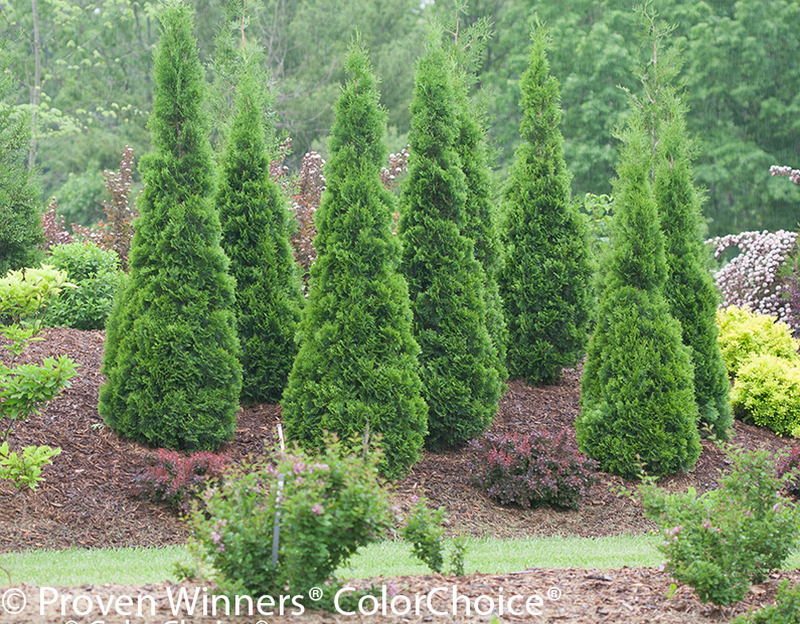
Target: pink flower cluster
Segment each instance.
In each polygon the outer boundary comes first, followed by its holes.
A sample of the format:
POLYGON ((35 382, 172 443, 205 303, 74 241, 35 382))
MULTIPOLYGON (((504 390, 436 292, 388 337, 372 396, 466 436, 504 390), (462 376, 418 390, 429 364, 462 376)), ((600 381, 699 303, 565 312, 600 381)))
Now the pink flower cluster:
POLYGON ((782 166, 774 165, 770 167, 770 174, 773 176, 788 176, 792 182, 796 184, 800 184, 800 170, 791 168, 787 166, 782 166))
POLYGON ((772 316, 784 322, 789 322, 792 316, 790 301, 783 297, 784 284, 779 274, 787 259, 797 249, 797 233, 780 230, 776 232, 764 231, 760 232, 744 232, 710 239, 705 242, 715 246, 715 257, 719 257, 727 250, 733 247, 738 247, 742 253, 735 257, 715 274, 715 279, 723 298, 721 307, 735 306, 746 307, 755 312, 772 316))

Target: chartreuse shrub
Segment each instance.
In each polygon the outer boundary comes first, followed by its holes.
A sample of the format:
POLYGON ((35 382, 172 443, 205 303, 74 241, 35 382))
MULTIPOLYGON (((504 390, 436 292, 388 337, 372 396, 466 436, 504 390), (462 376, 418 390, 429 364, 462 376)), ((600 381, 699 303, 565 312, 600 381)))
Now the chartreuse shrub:
MULTIPOLYGON (((708 258, 702 235, 702 217, 700 197, 694 185, 691 164, 691 148, 686 135, 685 112, 677 97, 668 88, 662 96, 665 101, 666 113, 658 126, 654 173, 654 195, 660 215, 662 229, 665 235, 665 253, 667 265, 667 275, 664 290, 671 314, 681 323, 683 342, 690 350, 694 367, 694 391, 701 423, 710 426, 718 439, 727 440, 733 418, 729 401, 730 384, 718 342, 718 330, 716 315, 719 298, 708 268, 708 258)), ((654 62, 651 67, 662 66, 654 62)))
POLYGON ((729 447, 728 454, 732 465, 731 472, 720 479, 718 489, 699 495, 691 488, 686 493, 666 493, 650 481, 639 487, 638 495, 644 507, 646 516, 656 521, 664 532, 665 541, 659 547, 667 558, 667 568, 675 579, 692 586, 702 601, 722 605, 740 601, 749 590, 751 584, 762 582, 771 570, 778 568, 796 546, 800 535, 800 508, 780 495, 782 480, 776 476, 773 459, 769 452, 764 450, 748 451, 729 447))
POLYGON ((612 244, 599 305, 597 325, 590 341, 581 386, 581 413, 576 421, 577 440, 581 450, 599 463, 601 470, 631 478, 638 473, 637 463, 644 462, 649 473, 660 475, 692 470, 701 451, 696 423, 698 412, 694 397, 693 369, 688 348, 683 344, 680 325, 671 315, 662 291, 666 276, 663 235, 650 181, 652 159, 650 146, 639 116, 634 114, 623 136, 624 145, 615 186, 615 212, 612 227, 612 244))
POLYGON ((800 363, 791 361, 772 355, 758 355, 747 360, 739 370, 731 394, 731 403, 736 417, 746 422, 770 429, 780 435, 790 435, 800 438, 800 363))
POLYGON ((289 228, 290 218, 286 201, 278 185, 269 178, 270 156, 267 150, 267 139, 274 140, 263 124, 265 98, 254 60, 250 57, 239 71, 236 100, 236 109, 222 161, 221 182, 216 201, 219 209, 222 228, 222 245, 230 260, 230 272, 236 281, 235 309, 238 323, 238 334, 241 347, 240 358, 243 375, 241 397, 242 403, 280 402, 297 350, 294 339, 303 301, 299 278, 289 242, 289 228))
POLYGON ((15 365, 15 360, 32 341, 41 340, 41 318, 51 300, 64 288, 69 286, 66 273, 44 265, 42 268, 12 271, 0 280, 0 333, 8 356, 0 364, 0 464, 0 478, 11 480, 17 488, 28 487, 34 490, 41 480, 41 469, 60 453, 60 449, 47 446, 29 446, 22 448, 19 452, 12 450, 7 439, 12 431, 14 421, 39 413, 39 409, 70 383, 70 379, 76 375, 75 364, 65 356, 47 358, 40 364, 15 365))
POLYGON ((383 457, 381 471, 386 478, 402 478, 419 458, 426 430, 426 406, 421 394, 418 359, 419 347, 413 337, 407 285, 397 270, 400 258, 400 243, 391 231, 394 197, 381 183, 380 168, 385 158, 384 136, 386 119, 364 47, 358 44, 351 48, 345 64, 352 77, 347 83, 335 106, 335 120, 329 141, 330 158, 326 170, 327 187, 316 215, 318 260, 312 265, 309 299, 298 334, 300 346, 281 405, 287 435, 309 449, 324 445, 324 431, 336 433, 342 440, 379 434, 383 457))
POLYGON ((470 443, 473 455, 469 470, 473 483, 502 504, 514 503, 526 508, 547 505, 563 508, 578 509, 586 491, 598 481, 594 473, 597 463, 588 458, 576 448, 574 441, 563 430, 556 435, 541 431, 524 434, 486 434, 479 439, 470 443))
POLYGON ((507 363, 511 376, 524 379, 531 384, 553 384, 561 375, 562 368, 574 365, 585 353, 591 301, 591 272, 588 230, 576 204, 570 199, 570 177, 562 153, 563 138, 558 127, 561 118, 559 84, 550 73, 546 55, 547 35, 541 28, 534 31, 528 67, 521 79, 523 117, 520 128, 522 143, 517 150, 504 196, 503 212, 505 221, 503 233, 507 257, 499 281, 509 332, 507 363))
POLYGON ((360 547, 383 538, 390 525, 389 501, 378 475, 379 453, 372 452, 347 455, 341 442, 328 438, 322 454, 309 454, 297 447, 285 454, 274 448, 270 462, 236 465, 226 472, 221 486, 205 491, 205 508, 195 507, 190 519, 193 529, 192 550, 213 566, 218 586, 226 593, 276 596, 288 594, 302 597, 304 608, 319 608, 331 603, 339 582, 332 575, 360 547), (307 594, 312 587, 324 588, 324 596, 321 602, 312 602, 307 594), (274 537, 277 526, 277 563, 273 565, 274 537))
POLYGON ((800 356, 798 352, 800 341, 792 337, 792 332, 789 326, 768 315, 752 312, 746 308, 730 307, 718 311, 717 318, 719 329, 719 344, 729 375, 735 378, 739 375, 740 368, 751 358, 758 355, 771 355, 800 365, 800 356))
POLYGON ((107 380, 100 391, 99 412, 117 434, 154 446, 187 450, 210 450, 233 437, 241 380, 233 305, 235 284, 227 273, 228 261, 220 245, 220 223, 211 198, 214 166, 209 141, 209 128, 203 109, 205 83, 192 30, 192 10, 174 0, 165 3, 161 16, 162 34, 155 52, 155 83, 154 108, 149 124, 155 151, 141 158, 140 169, 145 186, 137 204, 140 213, 131 247, 127 285, 118 294, 108 324, 102 371, 107 380))
POLYGON ((500 363, 486 326, 486 307, 484 297, 485 274, 481 265, 474 257, 474 241, 462 234, 467 189, 461 161, 455 144, 459 128, 451 62, 441 47, 431 44, 426 54, 418 63, 411 113, 409 172, 402 184, 399 233, 403 241, 402 271, 407 280, 414 320, 414 334, 422 350, 420 361, 424 396, 429 408, 427 446, 434 449, 458 446, 482 434, 489 426, 496 413, 503 386, 499 377, 500 363))
POLYGON ((57 269, 66 271, 69 281, 77 287, 66 289, 50 305, 44 318, 44 323, 49 326, 65 326, 83 330, 103 329, 112 308, 115 295, 125 279, 125 275, 120 266, 120 259, 115 251, 102 249, 90 242, 75 242, 56 246, 51 249, 51 257, 49 261, 57 269))
POLYGON ((440 507, 434 511, 429 508, 425 497, 418 497, 410 512, 405 518, 400 533, 404 540, 412 546, 412 554, 420 561, 425 564, 434 572, 460 576, 464 576, 464 559, 466 552, 466 538, 457 535, 453 540, 448 553, 445 549, 445 507, 440 507), (447 559, 447 568, 445 568, 445 559, 447 559))

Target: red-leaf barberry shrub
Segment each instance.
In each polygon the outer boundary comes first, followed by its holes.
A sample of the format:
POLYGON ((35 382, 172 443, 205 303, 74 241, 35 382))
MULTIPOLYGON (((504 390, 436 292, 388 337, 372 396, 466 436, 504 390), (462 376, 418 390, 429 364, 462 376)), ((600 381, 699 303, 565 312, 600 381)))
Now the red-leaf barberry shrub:
POLYGON ((206 451, 195 452, 188 455, 165 449, 159 449, 158 458, 152 458, 152 463, 144 473, 135 479, 136 494, 156 502, 166 501, 184 511, 188 511, 192 499, 200 495, 209 480, 218 480, 228 462, 227 456, 206 451))
POLYGON ((469 443, 474 455, 468 466, 474 483, 502 504, 516 503, 523 507, 550 505, 561 508, 578 509, 587 490, 598 481, 595 473, 598 464, 579 451, 572 436, 564 429, 554 436, 544 430, 525 434, 486 434, 481 438, 469 443))
POLYGON ((776 476, 783 481, 784 490, 795 497, 800 497, 800 447, 793 447, 788 455, 784 455, 778 462, 776 470, 776 476), (791 476, 786 476, 791 472, 791 476))

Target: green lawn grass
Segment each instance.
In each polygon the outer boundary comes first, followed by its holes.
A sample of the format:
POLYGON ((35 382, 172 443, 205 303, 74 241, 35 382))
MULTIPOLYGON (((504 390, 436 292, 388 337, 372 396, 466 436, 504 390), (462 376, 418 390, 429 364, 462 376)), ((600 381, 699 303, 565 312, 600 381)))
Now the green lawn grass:
MULTIPOLYGON (((168 580, 177 580, 173 568, 175 561, 189 566, 193 559, 182 546, 154 549, 146 549, 38 551, 0 554, 0 565, 8 574, 0 570, 0 586, 11 584, 26 583, 41 586, 78 586, 92 584, 116 583, 137 585, 168 580)), ((464 570, 468 573, 507 573, 533 568, 590 568, 611 569, 626 566, 656 566, 664 560, 656 548, 658 537, 638 535, 585 539, 568 537, 534 538, 515 540, 485 539, 469 539, 464 570)), ((409 546, 402 542, 382 542, 361 550, 336 574, 342 578, 388 577, 429 573, 428 569, 413 558, 409 546)), ((794 552, 784 565, 785 569, 800 568, 800 553, 794 552)))

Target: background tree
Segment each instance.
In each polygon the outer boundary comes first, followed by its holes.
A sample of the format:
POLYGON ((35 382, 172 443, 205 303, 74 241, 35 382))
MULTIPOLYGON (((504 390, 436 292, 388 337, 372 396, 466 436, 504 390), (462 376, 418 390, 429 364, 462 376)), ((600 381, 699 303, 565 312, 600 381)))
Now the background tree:
POLYGON ((27 156, 31 137, 29 117, 7 101, 12 88, 12 76, 8 70, 9 58, 4 42, 0 42, 0 277, 4 277, 9 270, 37 266, 42 255, 36 246, 44 242, 41 226, 38 191, 34 174, 27 168, 27 156))
POLYGON ((233 306, 233 281, 227 273, 228 261, 220 245, 220 224, 212 199, 213 164, 208 137, 208 123, 202 111, 206 88, 192 33, 192 12, 188 7, 172 0, 162 9, 162 35, 156 53, 154 111, 149 123, 156 151, 141 158, 140 167, 146 186, 137 204, 140 211, 130 253, 130 273, 126 288, 118 296, 109 321, 102 370, 108 380, 101 389, 99 411, 111 428, 123 435, 155 446, 210 450, 233 436, 241 379, 233 306))
POLYGON ((520 130, 524 142, 518 149, 504 197, 504 234, 507 251, 505 265, 500 275, 501 292, 510 333, 508 359, 509 373, 532 384, 553 383, 559 378, 563 367, 574 365, 585 352, 589 316, 591 267, 586 225, 570 197, 569 176, 562 154, 562 137, 558 127, 561 117, 558 82, 550 73, 545 51, 547 40, 545 31, 539 27, 533 33, 529 67, 520 80, 524 115, 520 130))
POLYGON ((418 370, 419 347, 413 338, 407 286, 397 270, 400 258, 400 244, 391 231, 394 197, 381 183, 380 170, 387 156, 384 141, 386 119, 364 46, 356 43, 347 55, 346 66, 352 75, 336 103, 335 121, 329 141, 330 158, 326 167, 326 187, 316 219, 318 233, 314 241, 319 256, 311 269, 309 301, 298 333, 300 344, 282 404, 287 435, 308 447, 323 445, 325 430, 336 433, 342 439, 379 433, 384 454, 380 471, 388 478, 401 478, 419 458, 426 430, 426 411, 418 370))
POLYGON ((463 234, 467 187, 456 143, 459 131, 458 107, 455 97, 451 62, 439 45, 431 44, 427 53, 418 64, 412 107, 412 126, 408 175, 402 186, 400 232, 403 242, 402 270, 407 279, 414 318, 414 332, 422 350, 420 361, 424 395, 429 407, 427 445, 434 449, 457 446, 484 433, 495 415, 502 391, 497 353, 487 332, 484 293, 485 273, 473 253, 474 242, 463 234))
POLYGON ((700 194, 694 185, 691 159, 693 155, 685 124, 685 106, 672 82, 681 66, 677 48, 662 45, 673 28, 656 22, 655 17, 642 10, 641 17, 647 33, 646 43, 652 54, 651 61, 640 71, 644 93, 632 99, 644 117, 654 158, 653 168, 654 194, 665 238, 665 254, 667 273, 664 291, 671 313, 681 324, 683 342, 690 350, 694 367, 694 388, 701 422, 713 427, 717 437, 726 441, 733 418, 729 401, 730 383, 717 340, 718 328, 716 318, 719 296, 708 267, 710 258, 705 243, 700 194))
POLYGON ((638 474, 638 462, 642 461, 648 474, 660 475, 692 470, 701 451, 696 423, 697 409, 694 398, 693 370, 689 349, 682 344, 680 324, 671 315, 662 291, 666 277, 664 238, 651 188, 652 152, 641 116, 633 116, 623 137, 625 148, 618 166, 619 176, 614 188, 616 197, 612 236, 612 249, 599 306, 597 325, 590 341, 581 384, 581 413, 576 421, 577 440, 581 449, 598 462, 602 470, 630 478, 638 474))
POLYGON ((298 349, 294 340, 303 300, 299 278, 289 243, 289 217, 287 204, 279 186, 269 178, 270 156, 267 150, 268 140, 264 125, 264 108, 263 79, 256 65, 257 59, 251 58, 241 70, 237 87, 236 110, 222 162, 221 181, 217 199, 222 227, 222 245, 231 262, 229 271, 236 281, 236 310, 243 377, 241 396, 243 403, 279 402, 298 349))

